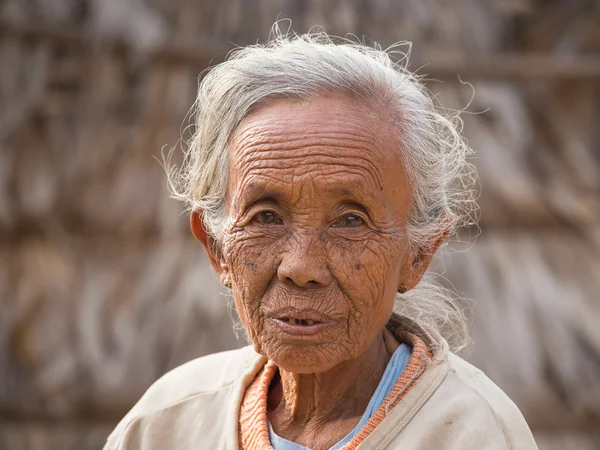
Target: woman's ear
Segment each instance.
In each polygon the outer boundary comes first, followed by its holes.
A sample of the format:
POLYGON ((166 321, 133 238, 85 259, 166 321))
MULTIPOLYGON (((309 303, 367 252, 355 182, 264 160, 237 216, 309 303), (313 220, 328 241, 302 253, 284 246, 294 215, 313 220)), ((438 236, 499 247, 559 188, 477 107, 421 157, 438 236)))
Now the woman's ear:
POLYGON ((441 234, 434 235, 428 245, 419 248, 411 254, 402 270, 400 278, 400 284, 408 290, 413 289, 421 280, 428 268, 436 252, 446 239, 449 233, 450 229, 448 229, 441 234))
POLYGON ((204 248, 211 264, 214 270, 219 277, 222 283, 228 278, 228 271, 219 245, 214 238, 206 229, 201 213, 193 211, 190 216, 190 226, 192 233, 197 240, 200 241, 204 248))

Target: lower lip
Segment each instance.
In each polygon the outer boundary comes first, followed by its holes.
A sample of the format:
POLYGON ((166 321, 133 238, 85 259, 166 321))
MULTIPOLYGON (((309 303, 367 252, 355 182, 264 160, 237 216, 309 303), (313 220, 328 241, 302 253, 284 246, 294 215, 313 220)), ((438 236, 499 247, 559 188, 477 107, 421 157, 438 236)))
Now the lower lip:
POLYGON ((274 324, 284 332, 290 334, 300 336, 309 336, 318 334, 331 325, 331 323, 323 323, 323 322, 311 325, 293 325, 286 321, 274 318, 270 318, 270 321, 274 324))

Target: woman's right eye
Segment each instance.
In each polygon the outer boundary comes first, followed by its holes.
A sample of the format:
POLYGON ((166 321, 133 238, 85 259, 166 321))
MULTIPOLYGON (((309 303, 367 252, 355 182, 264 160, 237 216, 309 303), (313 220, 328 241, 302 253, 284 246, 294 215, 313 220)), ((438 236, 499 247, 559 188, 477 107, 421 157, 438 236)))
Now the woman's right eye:
POLYGON ((262 211, 256 214, 253 218, 253 220, 261 224, 266 225, 282 225, 283 221, 277 214, 272 211, 262 211))

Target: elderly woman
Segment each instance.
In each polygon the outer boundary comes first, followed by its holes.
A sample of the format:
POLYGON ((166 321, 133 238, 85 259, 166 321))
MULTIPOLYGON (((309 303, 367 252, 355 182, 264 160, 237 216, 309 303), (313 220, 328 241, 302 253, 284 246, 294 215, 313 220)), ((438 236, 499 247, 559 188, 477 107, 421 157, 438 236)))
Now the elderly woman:
POLYGON ((106 450, 271 449, 536 449, 533 437, 519 410, 484 374, 449 351, 448 335, 455 344, 465 325, 460 312, 442 290, 429 287, 421 280, 434 254, 453 231, 473 214, 473 171, 466 159, 470 152, 459 132, 459 121, 438 112, 422 86, 404 68, 395 66, 388 53, 359 44, 332 42, 325 34, 274 38, 269 44, 240 49, 206 75, 199 86, 197 102, 197 129, 180 172, 170 173, 176 195, 190 205, 192 234, 201 242, 220 281, 232 294, 239 317, 252 345, 241 349, 200 358, 173 370, 155 383, 109 437, 106 450))

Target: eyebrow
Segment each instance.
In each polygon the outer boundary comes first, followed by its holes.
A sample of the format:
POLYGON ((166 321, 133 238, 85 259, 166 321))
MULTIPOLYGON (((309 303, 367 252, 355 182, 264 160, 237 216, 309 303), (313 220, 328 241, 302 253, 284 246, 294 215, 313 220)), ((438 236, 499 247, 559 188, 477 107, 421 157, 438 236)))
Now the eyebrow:
POLYGON ((359 210, 363 213, 369 217, 372 217, 372 215, 367 207, 365 206, 361 203, 357 201, 353 200, 346 200, 339 203, 342 205, 346 205, 351 206, 359 210))
POLYGON ((241 203, 246 207, 252 206, 256 203, 266 201, 271 201, 278 204, 282 201, 282 193, 266 188, 262 186, 258 186, 254 185, 250 186, 243 190, 243 194, 239 197, 242 201, 241 203))

